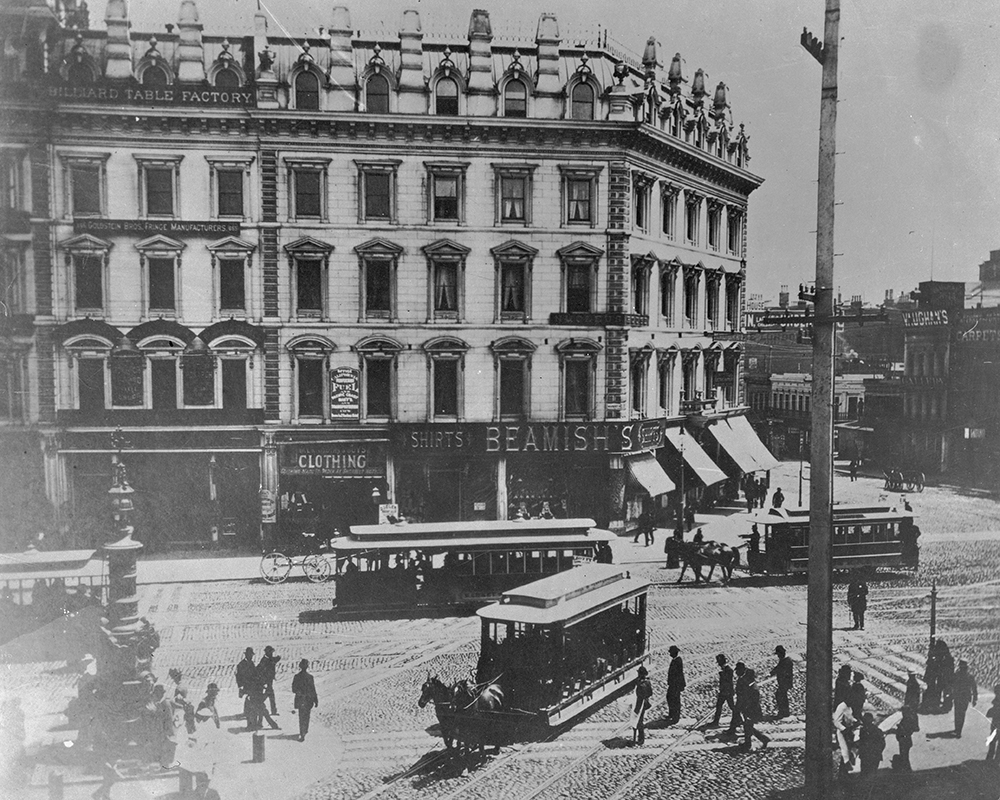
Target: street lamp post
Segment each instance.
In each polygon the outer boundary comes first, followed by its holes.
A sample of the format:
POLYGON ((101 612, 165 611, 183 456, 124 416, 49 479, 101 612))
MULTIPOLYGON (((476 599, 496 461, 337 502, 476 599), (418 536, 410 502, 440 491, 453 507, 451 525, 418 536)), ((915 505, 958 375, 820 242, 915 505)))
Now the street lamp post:
POLYGON ((686 505, 685 482, 684 443, 684 429, 682 425, 679 430, 680 475, 680 493, 678 513, 679 516, 677 528, 681 533, 680 539, 683 539, 686 523, 686 505))
POLYGON ((371 497, 375 512, 375 524, 379 524, 380 520, 380 515, 379 510, 382 496, 379 488, 377 485, 372 488, 371 497))

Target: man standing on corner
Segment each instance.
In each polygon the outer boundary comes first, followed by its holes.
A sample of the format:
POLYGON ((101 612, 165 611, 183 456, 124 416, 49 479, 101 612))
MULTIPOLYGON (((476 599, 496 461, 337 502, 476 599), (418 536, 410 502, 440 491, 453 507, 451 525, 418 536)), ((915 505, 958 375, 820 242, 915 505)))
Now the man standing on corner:
POLYGON ((308 671, 309 663, 308 659, 302 659, 299 664, 300 670, 294 677, 292 683, 292 689, 294 696, 294 706, 299 717, 299 741, 303 742, 308 732, 311 713, 312 709, 318 706, 318 698, 313 677, 308 671))
POLYGON ((864 630, 864 620, 867 603, 868 588, 866 583, 862 580, 856 579, 848 586, 848 603, 852 614, 853 622, 853 630, 864 630))
POLYGON ((683 666, 683 661, 679 654, 679 648, 673 644, 669 649, 671 660, 668 668, 666 697, 668 708, 668 715, 667 722, 676 723, 681 718, 681 694, 686 685, 683 666))
POLYGON ((714 728, 719 725, 723 708, 727 703, 730 709, 731 719, 735 708, 734 699, 734 675, 733 668, 728 665, 727 658, 724 654, 718 654, 716 658, 719 669, 719 681, 714 718, 711 724, 714 728))
POLYGON ((651 683, 648 678, 648 672, 645 666, 640 665, 637 671, 637 678, 635 686, 635 699, 633 705, 632 721, 633 733, 633 744, 643 745, 645 736, 645 715, 651 705, 652 689, 651 683))
POLYGON ((954 674, 952 686, 952 695, 954 706, 955 737, 960 739, 963 730, 967 709, 969 705, 975 706, 978 701, 978 688, 975 680, 968 670, 968 663, 964 660, 959 660, 957 669, 954 674))
POLYGON ((258 679, 261 684, 263 692, 263 700, 269 703, 271 716, 279 714, 276 704, 273 684, 276 674, 276 666, 281 657, 274 655, 274 648, 269 645, 264 648, 264 655, 257 665, 258 679))
POLYGON ((770 675, 776 677, 777 684, 775 692, 775 701, 777 712, 777 718, 783 718, 790 715, 789 702, 789 693, 792 687, 794 669, 792 659, 787 656, 783 646, 777 645, 774 652, 778 657, 778 663, 772 668, 770 675))
POLYGON ((253 702, 250 697, 253 686, 257 679, 257 668, 253 660, 254 652, 253 648, 246 647, 244 659, 239 662, 236 667, 236 683, 240 698, 244 698, 244 713, 248 730, 257 730, 260 726, 260 718, 255 718, 253 702))

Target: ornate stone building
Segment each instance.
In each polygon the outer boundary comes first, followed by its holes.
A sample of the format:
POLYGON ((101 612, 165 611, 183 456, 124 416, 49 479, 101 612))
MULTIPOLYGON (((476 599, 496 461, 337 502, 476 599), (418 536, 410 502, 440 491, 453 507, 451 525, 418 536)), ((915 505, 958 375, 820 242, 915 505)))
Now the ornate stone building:
POLYGON ((676 497, 676 483, 695 493, 769 461, 742 421, 740 358, 748 197, 762 180, 748 170, 747 136, 732 120, 725 84, 708 87, 703 70, 686 75, 679 54, 668 60, 654 38, 637 57, 608 45, 607 33, 564 39, 555 16, 541 14, 534 37, 493 31, 487 11, 473 12, 465 38, 424 31, 417 11, 405 11, 395 34, 354 31, 347 8, 334 6, 315 35, 291 39, 258 12, 249 29, 204 30, 194 0, 181 1, 177 21, 155 32, 132 29, 124 0, 109 0, 102 30, 72 0, 23 2, 1 12, 4 195, 2 226, 6 303, 18 302, 17 322, 0 343, 8 390, 7 429, 36 437, 47 497, 65 528, 83 534, 111 479, 111 432, 120 426, 132 441, 128 460, 143 541, 154 548, 220 540, 255 546, 262 524, 322 530, 375 520, 378 503, 395 504, 405 517, 429 519, 507 518, 521 511, 591 516, 618 529, 652 497, 676 497))

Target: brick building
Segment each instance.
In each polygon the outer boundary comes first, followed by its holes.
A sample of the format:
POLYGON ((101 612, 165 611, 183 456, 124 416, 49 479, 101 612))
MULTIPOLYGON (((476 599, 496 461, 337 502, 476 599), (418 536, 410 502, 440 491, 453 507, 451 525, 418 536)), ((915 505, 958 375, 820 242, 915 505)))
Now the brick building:
POLYGON ((768 468, 770 456, 742 423, 740 348, 748 196, 762 181, 748 170, 747 136, 732 120, 725 87, 707 88, 702 70, 685 77, 679 54, 667 66, 654 38, 637 57, 608 46, 606 33, 568 38, 550 13, 540 15, 534 37, 493 30, 487 11, 473 12, 465 38, 424 31, 417 11, 404 11, 397 34, 357 32, 343 6, 302 39, 270 29, 260 12, 242 29, 204 30, 194 0, 180 2, 178 21, 156 31, 133 29, 124 0, 108 0, 103 30, 91 29, 83 5, 27 0, 0 13, 3 41, 5 211, 1 228, 6 263, 23 284, 17 328, 0 343, 11 396, 31 398, 8 412, 5 436, 35 437, 47 498, 62 526, 80 537, 99 523, 113 455, 110 433, 120 427, 130 440, 128 462, 147 542, 157 547, 210 543, 218 533, 255 547, 262 524, 331 530, 375 519, 377 503, 391 503, 411 519, 501 518, 549 508, 620 528, 655 496, 663 506, 681 482, 696 495, 745 469, 768 468))

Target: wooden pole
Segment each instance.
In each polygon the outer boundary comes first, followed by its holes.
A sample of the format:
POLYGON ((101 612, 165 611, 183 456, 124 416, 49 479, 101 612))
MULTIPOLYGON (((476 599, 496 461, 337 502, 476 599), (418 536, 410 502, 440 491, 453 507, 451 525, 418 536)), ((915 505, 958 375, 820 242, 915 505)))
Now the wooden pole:
POLYGON ((839 0, 826 0, 824 39, 822 47, 804 31, 801 42, 822 64, 822 85, 819 142, 814 341, 813 350, 809 560, 808 565, 805 786, 807 796, 813 800, 827 800, 832 794, 832 764, 831 749, 833 730, 831 688, 833 665, 832 642, 832 492, 834 300, 835 132, 837 108, 837 77, 840 11, 839 0))

